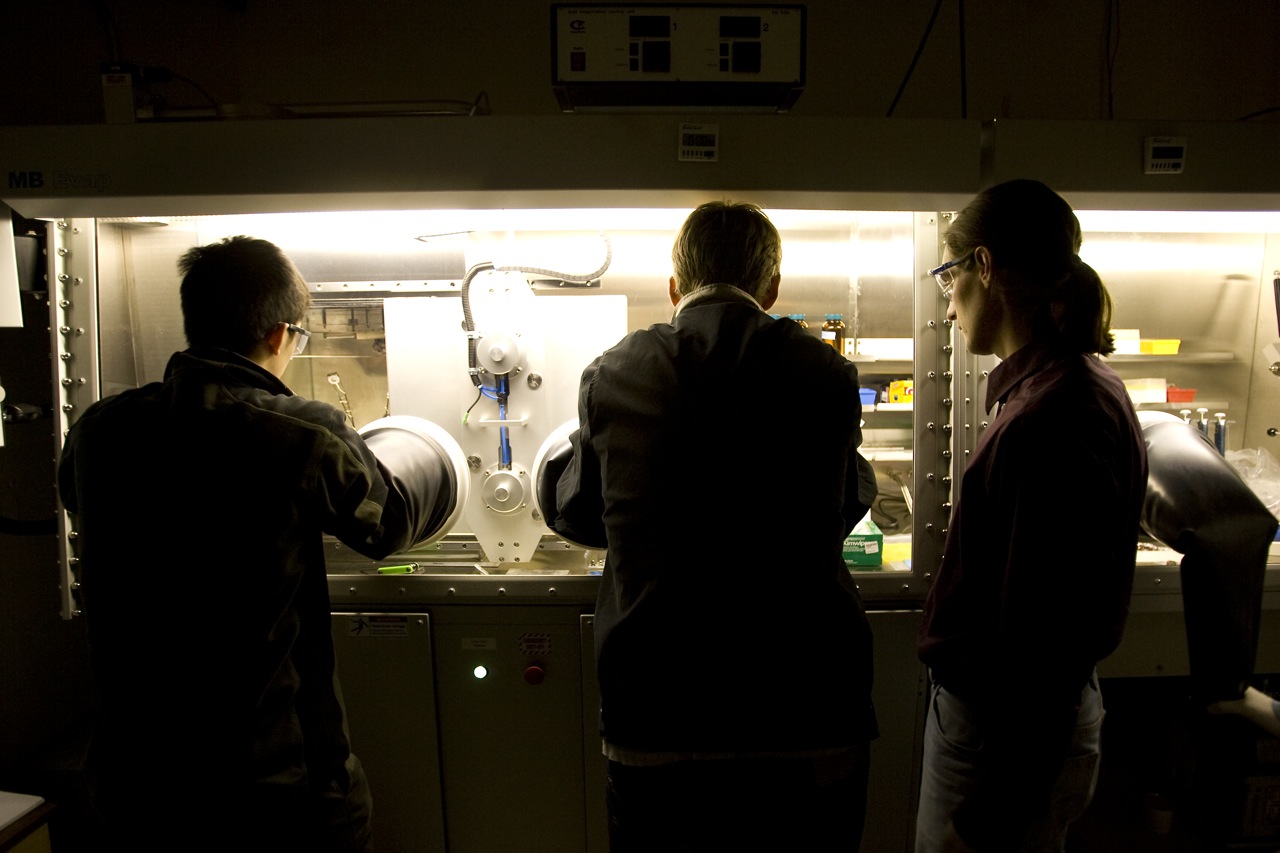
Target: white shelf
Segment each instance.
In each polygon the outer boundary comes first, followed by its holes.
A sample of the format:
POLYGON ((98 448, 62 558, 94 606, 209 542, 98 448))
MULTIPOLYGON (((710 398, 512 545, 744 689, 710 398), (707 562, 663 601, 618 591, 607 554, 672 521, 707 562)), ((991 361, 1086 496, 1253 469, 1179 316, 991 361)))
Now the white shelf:
POLYGON ((1135 403, 1135 408, 1139 410, 1145 409, 1178 412, 1184 409, 1188 409, 1195 413, 1197 409, 1204 408, 1208 410, 1211 416, 1214 412, 1225 412, 1229 410, 1229 403, 1225 401, 1197 400, 1190 402, 1145 402, 1135 403))
POLYGON ((1113 354, 1105 359, 1113 365, 1136 363, 1167 362, 1177 362, 1183 364, 1222 363, 1234 361, 1236 357, 1233 352, 1189 352, 1173 354, 1113 354))
POLYGON ((870 462, 912 462, 914 458, 912 450, 899 448, 885 449, 869 448, 864 446, 858 449, 862 456, 870 462))

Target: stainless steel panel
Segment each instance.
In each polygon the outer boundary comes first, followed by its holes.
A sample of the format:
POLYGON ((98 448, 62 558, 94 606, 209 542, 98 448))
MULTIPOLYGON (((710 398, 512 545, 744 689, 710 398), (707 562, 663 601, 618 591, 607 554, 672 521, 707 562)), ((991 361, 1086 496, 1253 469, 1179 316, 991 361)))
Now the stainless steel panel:
POLYGON ((425 612, 395 613, 371 611, 333 612, 332 623, 338 677, 343 693, 352 748, 365 768, 373 798, 373 850, 383 851, 445 850, 444 810, 437 723, 431 617, 425 612))
POLYGON ((448 853, 488 853, 499 850, 521 850, 530 853, 563 853, 586 850, 580 610, 572 608, 453 608, 435 610, 436 670, 442 774, 444 785, 448 853), (539 682, 530 672, 538 666, 545 677, 539 682), (486 668, 483 677, 477 676, 477 666, 486 668))

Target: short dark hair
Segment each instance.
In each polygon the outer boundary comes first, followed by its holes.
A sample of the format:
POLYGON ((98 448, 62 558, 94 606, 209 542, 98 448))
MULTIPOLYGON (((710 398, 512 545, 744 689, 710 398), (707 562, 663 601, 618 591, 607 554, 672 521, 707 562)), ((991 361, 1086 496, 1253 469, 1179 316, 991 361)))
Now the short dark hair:
POLYGON ((289 258, 272 242, 246 236, 233 236, 215 243, 190 249, 179 260, 178 267, 183 276, 180 291, 185 333, 189 346, 223 348, 248 356, 278 323, 297 323, 304 319, 311 300, 305 282, 289 258))
POLYGON ((717 201, 702 204, 688 216, 677 236, 672 253, 673 269, 678 294, 685 295, 700 287, 712 284, 729 284, 745 291, 758 300, 763 299, 772 278, 779 273, 781 260, 781 238, 763 210, 754 204, 717 201))
POLYGON ((1044 183, 1027 179, 1016 179, 991 187, 979 194, 955 219, 944 239, 955 258, 966 257, 981 245, 991 252, 993 264, 1008 273, 1002 294, 1007 304, 1031 317, 1035 334, 1052 336, 1057 344, 1077 352, 1107 355, 1114 351, 1114 338, 1109 327, 1112 308, 1111 297, 1096 271, 1077 256, 1082 239, 1079 221, 1068 203, 1044 183))

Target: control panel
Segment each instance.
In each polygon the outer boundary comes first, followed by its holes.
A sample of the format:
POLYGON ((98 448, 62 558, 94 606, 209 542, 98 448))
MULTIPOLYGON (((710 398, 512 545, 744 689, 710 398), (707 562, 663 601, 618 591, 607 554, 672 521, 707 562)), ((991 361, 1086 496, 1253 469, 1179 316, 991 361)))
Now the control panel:
POLYGON ((552 7, 554 80, 557 96, 567 112, 581 107, 676 106, 761 106, 785 111, 803 88, 805 73, 805 7, 800 5, 686 5, 648 6, 609 4, 557 4, 552 7))

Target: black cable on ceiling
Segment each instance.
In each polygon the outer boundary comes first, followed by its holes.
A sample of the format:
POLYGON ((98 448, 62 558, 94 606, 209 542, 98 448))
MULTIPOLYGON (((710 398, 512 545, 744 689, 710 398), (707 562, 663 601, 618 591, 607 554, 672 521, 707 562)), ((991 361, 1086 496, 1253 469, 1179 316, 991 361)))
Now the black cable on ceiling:
POLYGON ((1106 119, 1114 119, 1114 69, 1120 41, 1120 19, 1119 0, 1108 0, 1106 7, 1107 20, 1105 27, 1105 41, 1104 48, 1106 53, 1105 66, 1106 119))
POLYGON ((122 60, 118 34, 113 16, 109 7, 107 0, 95 0, 93 6, 101 19, 106 31, 108 41, 110 60, 111 64, 116 65, 120 64, 122 60))
POLYGON ((960 66, 960 102, 962 119, 967 119, 967 61, 964 0, 958 0, 958 39, 960 66))
POLYGON ((912 60, 907 70, 895 96, 886 114, 886 118, 892 116, 912 76, 927 43, 941 8, 943 0, 937 0, 928 23, 912 60))
POLYGON ((1280 106, 1276 106, 1256 111, 1245 115, 1236 120, 1241 121, 1247 121, 1266 115, 1273 113, 1280 112, 1280 106))

